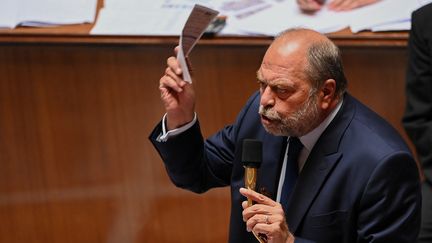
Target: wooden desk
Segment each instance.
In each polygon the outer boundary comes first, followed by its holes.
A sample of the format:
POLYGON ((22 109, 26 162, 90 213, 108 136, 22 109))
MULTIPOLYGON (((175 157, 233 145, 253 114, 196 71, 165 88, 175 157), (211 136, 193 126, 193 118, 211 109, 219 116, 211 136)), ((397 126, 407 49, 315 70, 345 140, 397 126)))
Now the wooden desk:
MULTIPOLYGON (((177 38, 102 36, 88 36, 90 25, 47 29, 21 29, 10 31, 0 31, 0 202, 0 242, 16 243, 51 242, 91 243, 100 242, 226 242, 230 210, 229 188, 215 189, 203 195, 197 195, 174 187, 168 178, 161 161, 146 137, 164 113, 159 100, 158 81, 165 68, 166 59, 176 44, 177 38)), ((205 136, 210 135, 224 125, 232 122, 249 95, 256 89, 255 74, 270 38, 215 38, 201 41, 192 54, 191 59, 195 67, 195 83, 198 101, 197 110, 205 136)), ((329 36, 342 48, 350 92, 383 116, 402 132, 400 121, 404 107, 404 76, 406 60, 406 33, 353 35, 343 31, 329 36)))

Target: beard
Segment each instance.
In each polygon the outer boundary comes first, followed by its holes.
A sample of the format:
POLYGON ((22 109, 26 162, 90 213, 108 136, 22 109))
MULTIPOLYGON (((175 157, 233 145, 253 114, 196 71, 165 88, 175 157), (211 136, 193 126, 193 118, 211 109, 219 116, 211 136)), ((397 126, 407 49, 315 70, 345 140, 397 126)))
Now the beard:
POLYGON ((263 124, 266 131, 271 134, 277 136, 287 136, 300 137, 306 134, 312 130, 320 124, 321 120, 322 113, 318 108, 316 95, 313 93, 311 93, 308 98, 300 108, 289 115, 285 115, 278 112, 272 107, 265 108, 264 106, 260 105, 259 110, 259 114, 271 120, 271 124, 263 124))

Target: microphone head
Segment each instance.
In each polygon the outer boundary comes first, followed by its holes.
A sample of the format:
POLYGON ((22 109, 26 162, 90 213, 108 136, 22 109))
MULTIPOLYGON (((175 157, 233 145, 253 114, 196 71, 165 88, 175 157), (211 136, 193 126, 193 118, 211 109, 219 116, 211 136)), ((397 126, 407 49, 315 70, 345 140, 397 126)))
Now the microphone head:
POLYGON ((242 151, 242 160, 243 166, 248 167, 259 168, 261 164, 262 160, 262 142, 258 140, 254 139, 245 139, 243 140, 242 151))

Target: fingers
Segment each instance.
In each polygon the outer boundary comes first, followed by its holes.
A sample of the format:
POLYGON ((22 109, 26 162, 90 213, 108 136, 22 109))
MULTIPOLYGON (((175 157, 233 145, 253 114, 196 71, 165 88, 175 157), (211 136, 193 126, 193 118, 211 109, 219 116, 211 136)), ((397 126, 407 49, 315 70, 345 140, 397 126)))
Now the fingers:
POLYGON ((297 0, 297 2, 299 6, 300 9, 305 12, 314 12, 320 10, 322 7, 323 3, 319 1, 315 0, 297 0))
POLYGON ((275 212, 269 213, 264 213, 256 214, 249 218, 246 222, 246 228, 248 232, 252 231, 255 233, 262 234, 266 235, 270 242, 286 242, 287 237, 291 235, 291 234, 286 223, 285 217, 282 210, 280 210, 279 213, 275 212))
POLYGON ((185 83, 182 79, 181 74, 182 76, 182 71, 175 57, 169 57, 167 61, 168 66, 165 71, 165 75, 161 77, 159 85, 160 90, 165 93, 166 89, 170 90, 174 90, 177 92, 182 92, 185 83))
POLYGON ((335 11, 345 11, 353 9, 367 5, 380 1, 378 0, 334 0, 329 3, 328 8, 335 11))
POLYGON ((246 222, 246 227, 248 232, 253 232, 259 234, 264 234, 270 242, 287 242, 286 240, 289 236, 293 237, 288 228, 285 218, 282 214, 257 214, 252 217, 246 222))
POLYGON ((244 196, 250 199, 251 199, 257 203, 266 205, 271 206, 277 206, 278 204, 278 203, 267 197, 261 194, 249 189, 244 188, 240 188, 240 193, 244 196))
MULTIPOLYGON (((195 106, 195 92, 192 85, 183 79, 183 73, 179 62, 175 56, 173 56, 168 58, 166 62, 167 66, 164 75, 160 78, 159 82, 160 98, 165 108, 166 114, 165 124, 167 131, 173 130, 191 122, 194 118, 195 114, 194 112, 195 106)), ((176 46, 175 53, 180 49, 176 46)))
POLYGON ((260 235, 264 234, 266 237, 269 243, 278 242, 295 242, 295 238, 294 235, 287 229, 288 228, 275 226, 273 223, 272 225, 266 224, 258 224, 253 230, 253 232, 260 235))
POLYGON ((248 207, 248 202, 247 201, 243 201, 242 204, 242 208, 245 209, 248 207))
POLYGON ((247 220, 246 223, 247 231, 250 232, 258 225, 256 224, 262 224, 261 227, 271 224, 271 223, 275 221, 269 221, 271 220, 269 215, 265 214, 257 214, 247 220))
POLYGON ((177 76, 181 75, 182 73, 182 71, 179 62, 178 63, 177 58, 172 56, 167 59, 167 65, 169 70, 170 68, 172 72, 177 76))
MULTIPOLYGON (((193 76, 193 70, 192 65, 188 56, 183 57, 185 58, 187 68, 191 76, 193 76)), ((181 67, 177 59, 174 60, 176 61, 172 63, 176 69, 177 71, 177 68, 179 72, 182 72, 181 67)), ((180 46, 176 46, 174 49, 175 54, 177 57, 179 50, 180 52, 180 46)), ((169 65, 171 64, 167 63, 169 67, 169 65)))
MULTIPOLYGON (((329 1, 328 7, 330 10, 337 11, 345 11, 357 8, 374 3, 379 1, 381 0, 334 0, 330 2, 329 1)), ((319 10, 323 7, 324 1, 318 0, 296 0, 299 7, 302 11, 307 12, 315 12, 319 10)))
POLYGON ((334 0, 329 3, 328 8, 335 11, 344 11, 352 9, 357 7, 359 1, 353 0, 334 0))
POLYGON ((243 218, 244 222, 246 222, 254 217, 254 216, 259 215, 265 215, 273 217, 276 215, 280 215, 276 218, 280 219, 285 217, 284 212, 282 206, 278 203, 277 202, 275 206, 271 206, 260 204, 255 204, 249 207, 247 205, 247 201, 246 201, 242 203, 242 205, 244 209, 242 213, 243 218))
POLYGON ((240 191, 241 194, 251 199, 257 203, 249 207, 247 201, 242 202, 243 212, 243 220, 246 222, 249 229, 253 228, 255 224, 260 223, 269 223, 269 217, 274 217, 274 215, 281 215, 277 218, 284 218, 284 213, 281 205, 278 203, 267 197, 252 190, 241 188, 240 191))
MULTIPOLYGON (((165 74, 165 75, 161 77, 159 87, 160 91, 173 90, 177 92, 181 92, 183 91, 182 86, 182 80, 179 78, 175 78, 177 77, 169 74, 165 74)), ((168 71, 167 71, 168 73, 170 72, 168 71)))
POLYGON ((252 231, 255 233, 261 233, 266 235, 270 239, 274 239, 268 242, 286 242, 286 240, 291 233, 289 232, 288 227, 286 223, 285 214, 281 204, 267 197, 252 190, 241 188, 240 191, 241 194, 246 197, 252 200, 257 203, 249 207, 247 201, 242 202, 243 212, 242 211, 243 219, 246 223, 247 231, 252 231))

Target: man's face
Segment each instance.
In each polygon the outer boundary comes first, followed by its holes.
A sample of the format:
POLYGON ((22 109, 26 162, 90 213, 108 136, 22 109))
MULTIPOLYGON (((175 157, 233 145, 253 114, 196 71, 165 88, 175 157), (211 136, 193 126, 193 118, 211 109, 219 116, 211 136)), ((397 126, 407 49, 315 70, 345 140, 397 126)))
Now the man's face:
POLYGON ((287 114, 282 112, 278 112, 274 107, 265 107, 262 105, 260 105, 259 114, 261 115, 262 123, 267 132, 274 135, 279 136, 290 136, 299 137, 305 134, 311 130, 319 124, 317 121, 320 121, 321 115, 317 102, 315 94, 311 93, 309 97, 300 107, 292 112, 287 114))
POLYGON ((264 58, 261 66, 257 73, 258 81, 260 85, 261 99, 259 112, 261 116, 261 121, 266 131, 274 135, 283 136, 294 136, 298 137, 306 134, 320 124, 323 118, 323 111, 320 109, 318 91, 314 89, 306 79, 304 72, 307 63, 304 48, 294 42, 292 45, 288 44, 280 45, 274 43, 267 52, 264 58))

